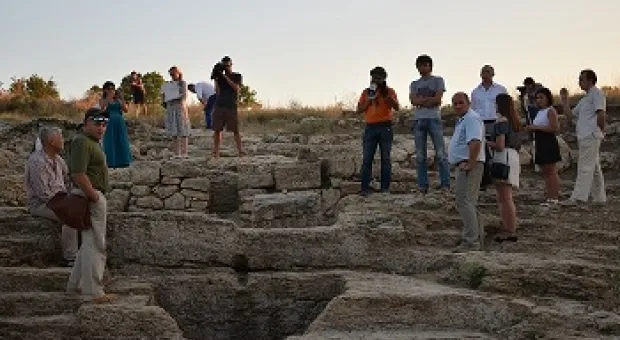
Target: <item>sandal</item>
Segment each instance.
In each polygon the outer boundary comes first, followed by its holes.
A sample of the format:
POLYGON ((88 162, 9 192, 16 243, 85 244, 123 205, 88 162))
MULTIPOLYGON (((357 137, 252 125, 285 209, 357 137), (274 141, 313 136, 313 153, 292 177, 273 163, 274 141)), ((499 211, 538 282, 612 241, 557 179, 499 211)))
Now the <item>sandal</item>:
POLYGON ((514 234, 502 234, 504 235, 499 235, 495 236, 494 241, 499 243, 506 242, 516 242, 518 241, 518 237, 514 234))

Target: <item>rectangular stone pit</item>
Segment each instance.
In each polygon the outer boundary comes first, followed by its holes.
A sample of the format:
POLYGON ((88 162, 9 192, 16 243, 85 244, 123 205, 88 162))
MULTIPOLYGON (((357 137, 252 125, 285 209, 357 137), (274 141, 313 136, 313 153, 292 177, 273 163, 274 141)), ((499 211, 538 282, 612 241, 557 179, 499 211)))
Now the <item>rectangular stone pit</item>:
POLYGON ((300 191, 296 192, 267 194, 260 194, 245 199, 240 209, 240 214, 242 222, 245 227, 256 228, 297 228, 312 227, 318 225, 320 220, 321 195, 314 191, 300 191))

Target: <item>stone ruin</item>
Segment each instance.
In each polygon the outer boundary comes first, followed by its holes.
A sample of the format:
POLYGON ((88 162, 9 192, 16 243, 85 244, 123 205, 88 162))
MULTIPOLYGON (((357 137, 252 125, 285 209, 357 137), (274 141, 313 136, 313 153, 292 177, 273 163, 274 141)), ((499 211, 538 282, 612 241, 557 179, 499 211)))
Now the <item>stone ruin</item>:
MULTIPOLYGON (((493 188, 481 196, 480 208, 487 228, 485 251, 453 255, 450 248, 459 239, 461 223, 451 194, 432 192, 425 196, 416 192, 415 156, 410 135, 396 135, 394 144, 392 193, 359 197, 358 170, 362 159, 357 135, 303 136, 282 134, 246 137, 248 158, 224 157, 218 161, 202 156, 208 152, 208 136, 192 138, 191 159, 171 161, 158 157, 165 142, 160 130, 133 130, 135 161, 130 168, 111 171, 113 189, 109 194, 107 291, 122 296, 118 302, 102 306, 82 305, 78 296, 63 293, 69 269, 54 267, 60 253, 58 225, 26 214, 20 174, 30 140, 0 136, 5 150, 0 152, 0 164, 7 167, 0 180, 0 339, 266 339, 306 340, 323 339, 620 339, 618 240, 620 182, 610 174, 608 181, 609 204, 604 207, 540 208, 542 179, 524 167, 521 189, 515 193, 519 219, 519 242, 499 245, 491 240, 499 227, 493 188)), ((569 136, 563 136, 563 192, 572 189, 575 159, 569 136)), ((604 155, 606 175, 618 169, 615 151, 607 144, 604 155)), ((521 153, 524 161, 529 157, 527 148, 521 153)), ((373 170, 378 176, 378 161, 373 170)), ((614 143, 615 133, 607 143, 614 143)))

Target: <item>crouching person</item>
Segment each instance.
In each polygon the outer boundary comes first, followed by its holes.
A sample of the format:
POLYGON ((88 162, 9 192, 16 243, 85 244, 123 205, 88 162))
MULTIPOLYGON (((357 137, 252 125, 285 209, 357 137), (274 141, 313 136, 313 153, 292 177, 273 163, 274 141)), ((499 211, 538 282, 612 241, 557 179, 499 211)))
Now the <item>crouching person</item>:
POLYGON ((377 146, 379 147, 381 160, 381 192, 388 192, 391 180, 391 150, 393 138, 392 120, 393 118, 393 110, 399 110, 399 105, 396 93, 392 88, 388 87, 386 82, 387 74, 383 67, 378 66, 370 71, 371 83, 369 87, 363 91, 358 104, 357 113, 363 113, 366 124, 363 137, 363 163, 361 169, 361 196, 367 196, 370 192, 370 184, 372 176, 372 164, 377 146))
POLYGON ((115 296, 104 294, 103 279, 106 262, 106 222, 107 206, 104 194, 108 188, 108 170, 106 162, 106 158, 101 146, 101 140, 105 132, 108 117, 107 113, 96 108, 92 108, 87 111, 84 118, 83 133, 74 138, 71 144, 69 167, 72 178, 77 187, 71 193, 89 198, 89 208, 91 228, 81 231, 82 243, 80 248, 67 285, 67 292, 81 292, 82 298, 85 302, 102 303, 110 302, 115 296))
MULTIPOLYGON (((67 193, 67 186, 66 179, 68 172, 66 163, 59 154, 64 149, 64 142, 61 129, 54 127, 43 127, 40 132, 38 140, 42 144, 30 156, 26 164, 25 181, 29 210, 32 215, 52 220, 57 222, 61 222, 60 218, 48 207, 48 203, 58 194, 67 193)), ((60 265, 71 267, 74 263, 78 247, 78 240, 77 231, 63 223, 61 240, 63 260, 60 265)))
POLYGON ((456 166, 455 191, 456 207, 463 221, 462 237, 454 252, 474 250, 481 250, 484 231, 477 209, 480 186, 484 168, 485 154, 482 150, 484 145, 484 127, 482 119, 477 113, 470 109, 470 100, 465 93, 460 92, 453 95, 452 102, 455 111, 459 116, 450 145, 448 158, 451 165, 456 166))

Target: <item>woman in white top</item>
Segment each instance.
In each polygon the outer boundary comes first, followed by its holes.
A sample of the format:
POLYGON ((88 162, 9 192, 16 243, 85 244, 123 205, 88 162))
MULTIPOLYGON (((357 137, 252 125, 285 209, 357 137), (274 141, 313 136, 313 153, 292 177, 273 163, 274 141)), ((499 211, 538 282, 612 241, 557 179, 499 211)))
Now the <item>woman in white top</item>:
MULTIPOLYGON (((502 178, 493 177, 497 192, 497 198, 499 213, 502 220, 504 231, 495 237, 495 242, 513 242, 517 241, 516 231, 517 225, 516 209, 513 197, 513 188, 519 188, 520 163, 518 151, 521 145, 520 136, 520 132, 522 129, 519 116, 514 106, 514 101, 510 95, 506 94, 500 94, 495 97, 498 116, 493 128, 491 135, 491 139, 486 143, 493 152, 493 163, 505 164, 509 166, 508 174, 502 178)), ((491 176, 497 176, 495 173, 491 176)))
POLYGON ((558 204, 560 187, 557 167, 557 163, 562 160, 556 135, 559 129, 558 115, 553 106, 553 97, 549 89, 545 88, 540 88, 536 94, 536 103, 540 109, 531 125, 526 126, 526 131, 530 131, 534 132, 535 149, 534 152, 534 163, 541 166, 546 185, 546 201, 544 205, 558 204))

